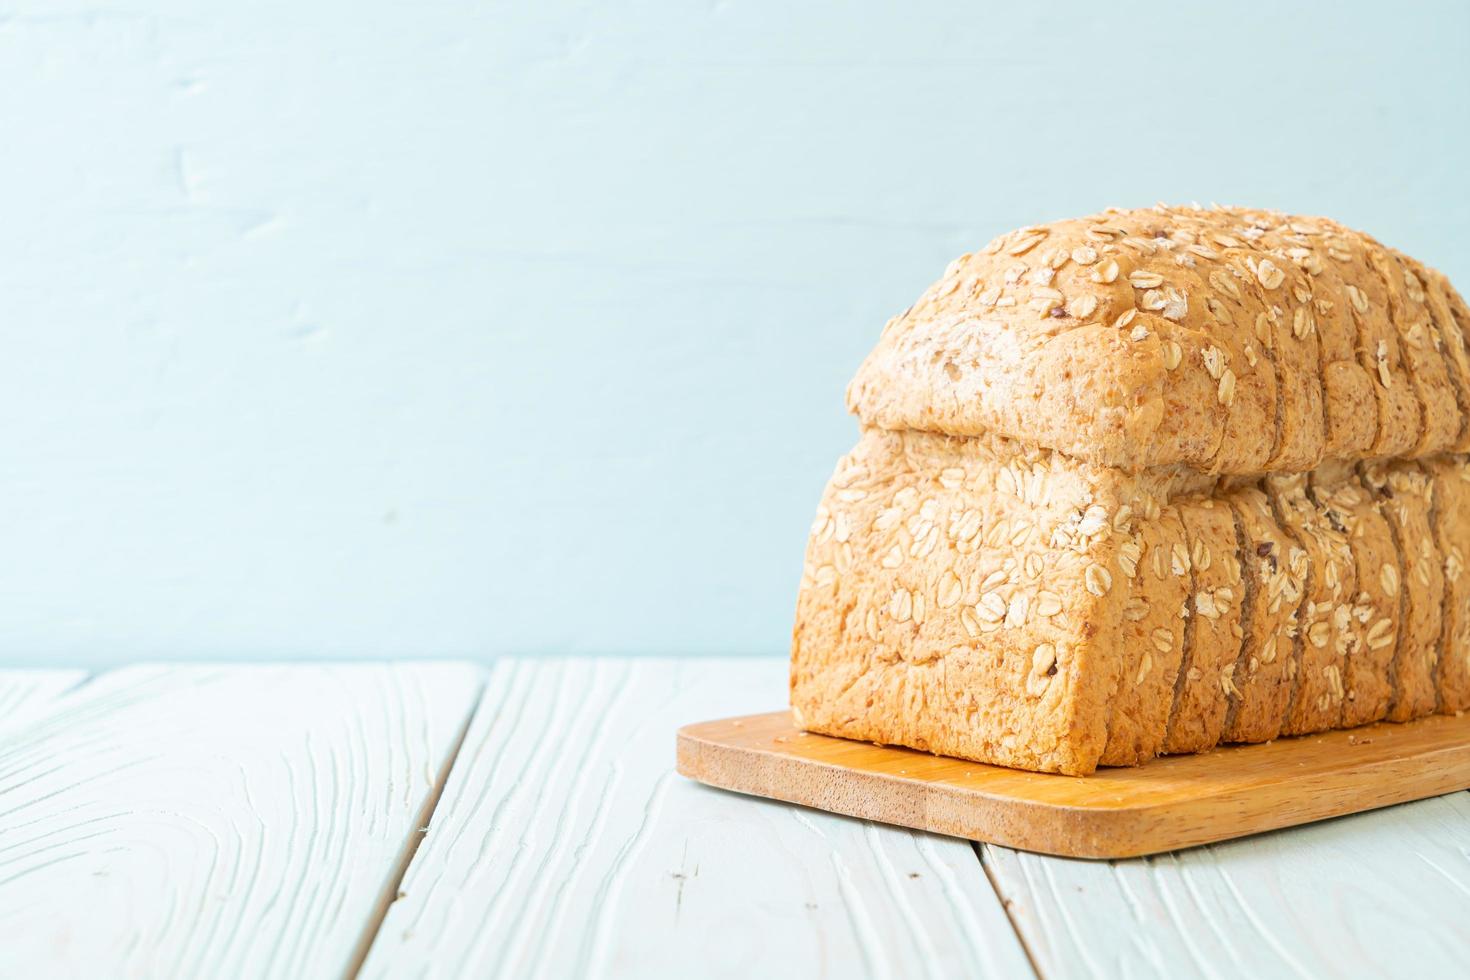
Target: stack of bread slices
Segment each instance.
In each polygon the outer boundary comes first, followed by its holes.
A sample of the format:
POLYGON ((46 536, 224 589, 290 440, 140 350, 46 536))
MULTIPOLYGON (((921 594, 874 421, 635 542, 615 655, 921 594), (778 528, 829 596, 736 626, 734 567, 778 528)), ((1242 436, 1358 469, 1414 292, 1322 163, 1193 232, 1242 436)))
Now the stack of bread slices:
POLYGON ((915 305, 890 322, 848 390, 862 436, 828 484, 809 539, 793 639, 791 693, 797 723, 814 731, 1040 771, 1087 774, 1100 765, 1135 765, 1160 755, 1470 708, 1470 580, 1463 573, 1470 532, 1470 310, 1442 274, 1332 221, 1249 210, 1156 207, 1020 229, 955 262, 915 305))

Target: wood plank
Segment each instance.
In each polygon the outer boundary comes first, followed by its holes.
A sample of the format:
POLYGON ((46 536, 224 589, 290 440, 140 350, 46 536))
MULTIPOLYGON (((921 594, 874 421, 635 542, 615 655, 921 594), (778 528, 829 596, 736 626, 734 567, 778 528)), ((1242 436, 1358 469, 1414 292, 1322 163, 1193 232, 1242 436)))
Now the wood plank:
POLYGON ((673 731, 684 721, 784 696, 784 660, 630 660, 503 662, 497 665, 423 846, 418 852, 365 964, 364 976, 826 976, 1030 975, 1024 953, 969 844, 715 791, 673 773, 673 731))
POLYGON ((1470 714, 1430 717, 1403 724, 1388 723, 1159 759, 1137 768, 1105 769, 1085 778, 1028 772, 801 732, 785 711, 692 724, 679 731, 679 771, 711 785, 894 824, 1058 855, 1095 858, 1131 857, 1223 840, 1470 788, 1470 714))
POLYGON ((0 669, 0 730, 21 726, 49 710, 56 699, 85 680, 88 672, 80 670, 0 669))
POLYGON ((1464 912, 1470 905, 1470 793, 1457 793, 1353 817, 1153 858, 1113 862, 1067 860, 984 846, 984 858, 1043 975, 1157 977, 1198 976, 1456 976, 1470 963, 1470 930, 1465 929, 1464 912))
POLYGON ((105 673, 54 701, 49 710, 7 733, 0 750, 0 976, 336 976, 346 972, 379 903, 396 880, 472 708, 483 673, 469 664, 251 667, 146 666, 105 673))

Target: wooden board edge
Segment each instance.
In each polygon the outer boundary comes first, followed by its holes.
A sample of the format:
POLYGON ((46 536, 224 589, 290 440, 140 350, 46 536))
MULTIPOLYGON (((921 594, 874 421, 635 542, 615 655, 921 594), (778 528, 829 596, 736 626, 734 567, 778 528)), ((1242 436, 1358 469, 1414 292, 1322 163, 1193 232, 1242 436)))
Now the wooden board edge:
POLYGON ((681 728, 677 735, 676 768, 681 775, 714 788, 800 805, 846 816, 1045 853, 1070 854, 1026 833, 1007 833, 1015 814, 1037 806, 1023 802, 999 804, 980 795, 961 811, 951 804, 962 789, 946 794, 919 782, 760 750, 734 747, 699 737, 681 728), (917 791, 918 803, 902 798, 917 791))
POLYGON ((1470 788, 1470 746, 1446 746, 1435 752, 1385 760, 1300 780, 1290 806, 1264 806, 1260 793, 1225 791, 1192 799, 1131 807, 1090 808, 993 796, 985 792, 841 766, 767 749, 730 745, 698 735, 698 723, 678 729, 675 767, 681 775, 717 788, 801 805, 845 815, 1055 856, 1100 860, 1131 858, 1194 847, 1400 804, 1470 788), (1221 811, 1227 811, 1228 829, 1222 829, 1221 811))

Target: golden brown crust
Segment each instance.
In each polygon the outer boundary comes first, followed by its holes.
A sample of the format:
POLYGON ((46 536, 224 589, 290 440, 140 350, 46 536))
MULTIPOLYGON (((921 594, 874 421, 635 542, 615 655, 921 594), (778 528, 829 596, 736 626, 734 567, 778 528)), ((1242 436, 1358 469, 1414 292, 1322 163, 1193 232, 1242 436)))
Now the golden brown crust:
POLYGON ((968 435, 990 432, 1130 471, 1179 463, 1216 474, 1309 470, 1324 459, 1430 455, 1462 444, 1466 404, 1453 387, 1458 349, 1434 315, 1433 303, 1450 310, 1458 297, 1439 279, 1440 298, 1413 266, 1367 236, 1320 219, 1237 209, 1206 210, 1160 208, 1106 213, 1019 230, 952 264, 946 276, 889 326, 849 388, 849 406, 870 425, 968 435))

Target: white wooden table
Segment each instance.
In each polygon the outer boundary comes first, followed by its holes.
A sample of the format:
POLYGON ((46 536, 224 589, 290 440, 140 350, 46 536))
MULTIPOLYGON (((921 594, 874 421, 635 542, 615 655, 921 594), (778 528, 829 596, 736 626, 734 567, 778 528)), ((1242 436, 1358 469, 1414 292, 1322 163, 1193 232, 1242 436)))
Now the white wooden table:
POLYGON ((1211 976, 1462 976, 1470 959, 1470 794, 1463 793, 1262 837, 1145 860, 1097 863, 1047 858, 848 819, 695 786, 672 772, 674 728, 685 722, 775 708, 785 701, 785 664, 775 660, 588 659, 379 665, 138 666, 92 675, 79 671, 0 671, 0 977, 624 976, 628 977, 1211 976))

